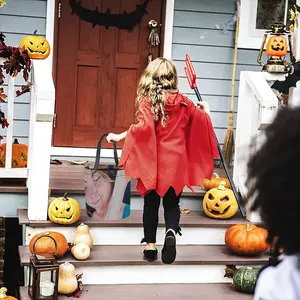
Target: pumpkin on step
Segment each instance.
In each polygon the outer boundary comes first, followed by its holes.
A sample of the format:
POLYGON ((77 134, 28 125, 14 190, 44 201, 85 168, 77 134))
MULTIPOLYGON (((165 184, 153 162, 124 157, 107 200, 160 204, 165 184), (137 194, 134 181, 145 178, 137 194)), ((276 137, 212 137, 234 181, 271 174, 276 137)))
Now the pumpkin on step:
POLYGON ((65 254, 69 249, 68 243, 65 237, 65 236, 58 232, 54 232, 50 231, 48 232, 44 232, 34 235, 30 241, 29 245, 29 249, 32 254, 36 253, 35 254, 47 257, 53 256, 55 252, 57 257, 61 257, 65 255, 65 254), (51 239, 52 237, 55 241, 55 242, 51 239), (56 241, 56 245, 55 247, 55 243, 56 241), (50 236, 51 238, 48 237, 50 236))
POLYGON ((76 245, 80 243, 83 243, 89 246, 89 248, 92 248, 93 244, 93 238, 90 232, 90 228, 86 224, 82 223, 77 227, 76 232, 76 234, 74 239, 73 244, 76 245))
POLYGON ((48 41, 43 37, 37 35, 37 29, 32 36, 25 36, 21 41, 19 45, 19 48, 25 48, 28 52, 29 57, 33 59, 46 59, 50 54, 50 45, 48 41))
POLYGON ((210 189, 218 187, 220 185, 221 181, 224 181, 226 183, 225 186, 226 188, 230 188, 230 183, 228 179, 226 178, 220 178, 218 174, 217 173, 213 173, 213 177, 210 179, 204 179, 203 184, 202 183, 203 187, 207 190, 211 190, 210 189))
POLYGON ((252 224, 239 224, 229 227, 225 233, 225 243, 230 250, 237 254, 242 255, 250 255, 248 256, 260 254, 268 249, 268 245, 266 241, 267 235, 268 235, 267 230, 258 227, 252 224))
POLYGON ((78 286, 78 281, 75 273, 75 269, 74 265, 68 262, 67 262, 60 264, 59 268, 58 289, 58 293, 66 295, 71 294, 77 290, 78 286))
POLYGON ((48 210, 48 214, 49 218, 52 222, 65 225, 72 224, 78 221, 80 217, 81 213, 81 210, 80 205, 78 201, 72 198, 67 198, 66 194, 62 197, 60 197, 53 200, 50 204, 48 210))
POLYGON ((1 289, 0 287, 0 299, 7 300, 16 300, 18 299, 12 296, 8 296, 6 295, 7 291, 7 288, 6 287, 2 287, 1 289))
MULTIPOLYGON (((17 139, 15 139, 12 145, 12 168, 23 168, 27 167, 28 147, 28 146, 24 144, 20 144, 17 139)), ((2 144, 0 144, 0 167, 5 167, 6 153, 6 143, 2 144)))
POLYGON ((260 269, 255 267, 247 267, 237 268, 234 266, 227 266, 225 269, 225 277, 227 277, 233 279, 233 284, 236 289, 241 292, 252 294, 254 294, 255 289, 260 269))
POLYGON ((267 43, 266 49, 266 53, 268 56, 277 57, 281 57, 286 56, 287 52, 287 42, 284 36, 279 35, 275 35, 270 37, 267 43))
POLYGON ((221 219, 226 219, 230 218, 235 215, 238 209, 238 205, 232 190, 225 188, 225 182, 222 180, 218 187, 210 190, 205 194, 203 201, 203 209, 206 215, 212 218, 221 219))

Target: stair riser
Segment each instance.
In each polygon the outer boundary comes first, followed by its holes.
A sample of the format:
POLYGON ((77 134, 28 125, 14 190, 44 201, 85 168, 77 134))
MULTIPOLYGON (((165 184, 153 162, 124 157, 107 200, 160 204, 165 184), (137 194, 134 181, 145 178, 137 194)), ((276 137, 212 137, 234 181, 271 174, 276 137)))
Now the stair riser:
MULTIPOLYGON (((138 245, 143 237, 143 231, 142 227, 92 227, 91 230, 95 245, 138 245)), ((227 228, 182 228, 182 236, 177 236, 177 244, 182 245, 220 245, 224 244, 224 235, 227 228)), ((62 233, 71 244, 74 239, 76 231, 76 227, 62 227, 33 228, 26 226, 25 233, 25 244, 28 245, 31 239, 35 234, 46 231, 56 231, 62 233)), ((165 229, 159 226, 157 234, 157 244, 159 245, 163 244, 164 240, 165 229)))
MULTIPOLYGON (((224 277, 225 272, 224 270, 226 266, 222 265, 162 265, 156 266, 147 265, 143 266, 118 266, 86 267, 76 267, 76 274, 80 274, 83 273, 83 284, 143 284, 166 283, 219 283, 232 282, 232 280, 224 277)), ((28 268, 25 266, 25 285, 28 285, 28 268)))
MULTIPOLYGON (((203 210, 202 207, 202 197, 182 197, 180 201, 180 207, 183 208, 187 208, 191 210, 196 211, 203 210)), ((143 208, 143 199, 140 197, 136 196, 132 196, 131 199, 131 209, 134 210, 142 210, 143 208)), ((83 195, 73 195, 69 197, 71 197, 75 198, 80 204, 82 208, 85 208, 85 196, 83 195)), ((62 196, 60 195, 52 195, 55 196, 62 196)))

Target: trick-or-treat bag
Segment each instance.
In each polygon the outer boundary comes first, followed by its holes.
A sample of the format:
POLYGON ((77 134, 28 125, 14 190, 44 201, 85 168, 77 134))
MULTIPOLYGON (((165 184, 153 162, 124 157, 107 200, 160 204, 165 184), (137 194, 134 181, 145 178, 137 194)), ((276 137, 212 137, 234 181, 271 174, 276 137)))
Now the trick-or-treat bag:
POLYGON ((94 220, 118 220, 126 218, 130 215, 130 181, 126 180, 124 170, 117 167, 119 163, 118 159, 116 143, 113 143, 115 165, 107 165, 100 164, 101 151, 103 139, 108 136, 105 133, 100 139, 98 143, 96 157, 94 166, 89 166, 85 167, 85 196, 87 215, 94 220))

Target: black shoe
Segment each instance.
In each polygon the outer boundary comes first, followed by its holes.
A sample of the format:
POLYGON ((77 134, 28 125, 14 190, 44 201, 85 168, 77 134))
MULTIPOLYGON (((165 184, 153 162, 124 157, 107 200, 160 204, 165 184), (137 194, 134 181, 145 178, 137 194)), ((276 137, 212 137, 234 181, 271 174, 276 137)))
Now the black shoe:
POLYGON ((143 252, 144 256, 144 259, 148 261, 153 261, 157 259, 158 250, 156 249, 148 249, 150 250, 145 249, 143 252))
POLYGON ((176 239, 174 234, 173 231, 169 230, 166 234, 164 244, 162 251, 162 262, 165 264, 171 264, 175 261, 176 255, 176 239))

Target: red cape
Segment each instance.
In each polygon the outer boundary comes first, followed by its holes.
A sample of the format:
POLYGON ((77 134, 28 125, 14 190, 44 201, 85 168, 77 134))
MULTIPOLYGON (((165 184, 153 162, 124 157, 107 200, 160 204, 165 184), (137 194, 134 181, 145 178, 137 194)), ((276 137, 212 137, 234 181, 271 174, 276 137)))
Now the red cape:
POLYGON ((119 167, 124 168, 125 172, 127 178, 137 178, 137 189, 142 197, 151 190, 155 190, 162 198, 171 186, 175 189, 177 196, 186 185, 192 190, 192 186, 201 186, 204 178, 211 178, 214 168, 214 159, 219 157, 215 136, 210 117, 201 109, 197 107, 188 99, 179 94, 168 94, 168 102, 166 109, 168 113, 167 126, 163 127, 159 121, 155 123, 150 108, 150 104, 146 98, 142 99, 139 106, 139 110, 138 121, 136 125, 132 125, 128 131, 123 149, 119 167))

